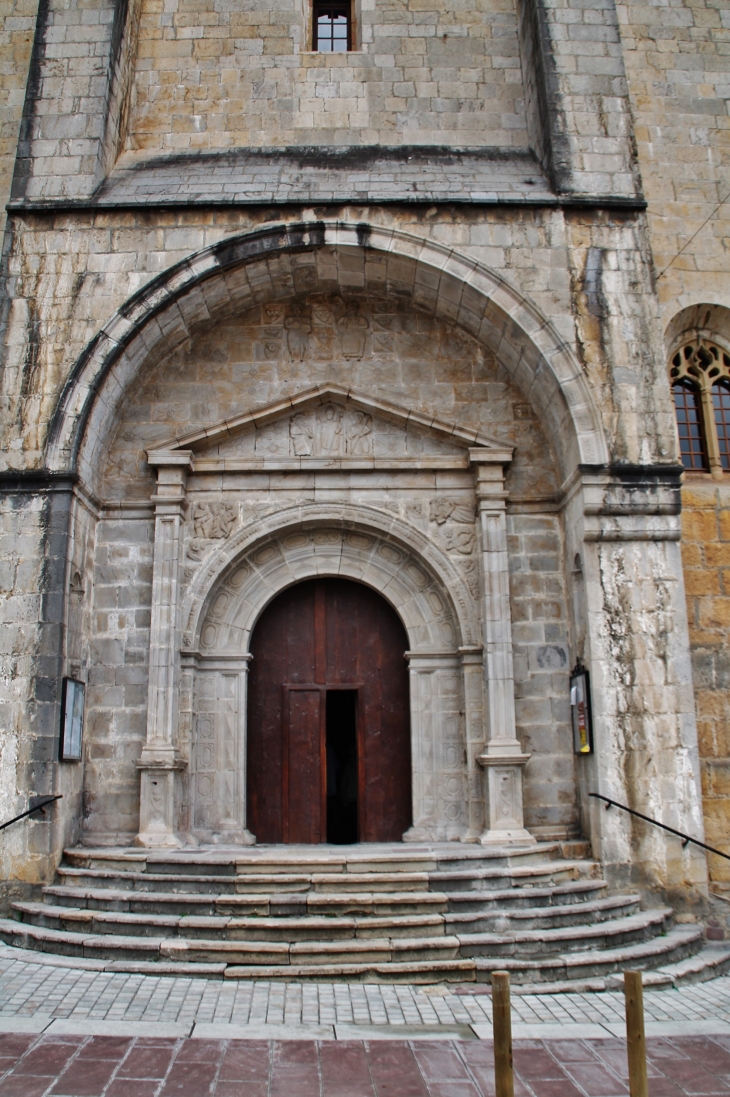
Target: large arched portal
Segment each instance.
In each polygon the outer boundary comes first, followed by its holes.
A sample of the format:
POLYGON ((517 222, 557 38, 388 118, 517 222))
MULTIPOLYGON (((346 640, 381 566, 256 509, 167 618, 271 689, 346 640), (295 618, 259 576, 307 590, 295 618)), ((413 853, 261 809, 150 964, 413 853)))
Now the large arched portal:
POLYGON ((359 763, 360 807, 356 836, 365 841, 404 836, 409 840, 454 839, 484 826, 483 791, 472 773, 483 738, 482 653, 476 641, 478 626, 467 592, 449 559, 414 528, 400 522, 396 537, 387 518, 364 506, 301 504, 287 512, 270 515, 254 532, 244 526, 210 554, 180 610, 190 628, 184 633, 179 698, 180 749, 185 766, 182 773, 179 830, 200 842, 297 841, 318 841, 326 835, 326 804, 320 804, 319 830, 284 832, 282 794, 307 794, 306 782, 316 782, 314 802, 327 791, 322 782, 322 749, 326 755, 327 693, 342 692, 330 700, 332 720, 339 717, 361 736, 359 763), (291 731, 292 704, 300 721, 324 719, 318 756, 313 723, 295 759, 296 783, 284 773, 285 736, 291 731), (296 692, 285 711, 282 694, 296 692))
POLYGON ((408 637, 394 609, 372 587, 340 578, 308 580, 287 589, 271 602, 256 625, 252 638, 248 704, 247 779, 248 828, 260 842, 342 843, 399 840, 411 823, 411 764, 407 653, 408 637))
MULTIPOLYGON (((92 548, 88 549, 91 672, 123 692, 124 708, 111 713, 104 691, 89 692, 89 742, 94 748, 85 769, 88 841, 138 840, 142 845, 248 842, 246 803, 247 693, 251 631, 268 603, 295 582, 326 576, 359 580, 381 593, 398 612, 409 637, 412 840, 525 840, 520 775, 525 772, 528 827, 539 837, 564 837, 575 830, 575 766, 564 698, 568 675, 567 590, 561 553, 560 487, 579 462, 605 460, 605 442, 583 374, 546 319, 517 292, 476 265, 425 241, 362 226, 315 226, 302 232, 287 228, 229 241, 190 259, 144 291, 105 328, 68 383, 48 442, 48 464, 54 470, 74 468, 87 490, 101 503, 92 548)), ((81 523, 73 544, 92 545, 81 523)))

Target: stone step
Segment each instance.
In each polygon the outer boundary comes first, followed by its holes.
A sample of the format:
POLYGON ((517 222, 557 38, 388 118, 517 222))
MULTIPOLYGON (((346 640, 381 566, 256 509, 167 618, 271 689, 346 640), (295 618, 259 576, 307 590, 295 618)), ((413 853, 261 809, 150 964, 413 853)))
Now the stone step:
POLYGON ((600 922, 638 911, 641 898, 637 895, 622 895, 598 900, 562 905, 535 906, 527 909, 507 910, 492 910, 477 912, 448 912, 444 918, 450 932, 458 933, 481 932, 498 932, 508 929, 537 929, 561 926, 575 926, 600 922))
POLYGON ((605 976, 631 968, 649 970, 668 964, 675 964, 699 952, 703 942, 703 927, 681 925, 672 927, 667 933, 642 942, 609 949, 578 952, 554 957, 532 958, 527 957, 481 956, 475 959, 477 981, 489 982, 493 970, 508 970, 514 982, 536 984, 590 979, 595 976, 605 976))
POLYGON ((432 914, 447 911, 447 897, 437 892, 380 892, 343 894, 317 892, 228 895, 124 891, 120 889, 86 888, 52 885, 43 889, 43 894, 52 905, 87 909, 170 915, 194 914, 204 916, 218 915, 301 916, 308 914, 357 914, 368 916, 432 914))
POLYGON ((460 945, 460 953, 463 957, 506 956, 530 957, 539 955, 552 956, 589 949, 602 950, 645 941, 663 932, 672 914, 671 907, 658 910, 642 912, 592 925, 581 925, 535 930, 511 930, 506 933, 494 933, 458 934, 460 945))
MULTIPOLYGON (((454 915, 438 913, 380 914, 378 908, 345 916, 340 913, 327 916, 322 914, 317 896, 311 896, 312 904, 287 906, 261 897, 253 911, 250 904, 238 908, 235 899, 223 896, 192 912, 186 909, 154 911, 139 903, 135 893, 127 893, 126 906, 123 900, 124 893, 92 893, 85 904, 53 903, 53 897, 61 888, 45 888, 45 903, 19 902, 12 907, 24 922, 58 929, 107 934, 201 937, 216 935, 226 938, 291 940, 350 937, 443 935, 445 923, 449 932, 474 941, 479 934, 486 934, 487 943, 508 933, 510 942, 519 930, 547 930, 572 926, 578 930, 613 917, 617 918, 638 907, 638 896, 618 897, 587 904, 583 917, 579 918, 582 908, 573 904, 563 908, 549 906, 533 910, 489 915, 454 915)), ((77 889, 69 889, 60 897, 69 900, 77 889)), ((185 908, 186 903, 174 896, 175 906, 185 908)))
MULTIPOLYGON (((603 978, 630 965, 647 969, 680 962, 698 952, 702 945, 702 928, 693 926, 674 926, 667 934, 644 942, 603 950, 598 949, 555 956, 504 956, 442 959, 437 945, 448 951, 453 948, 454 937, 422 942, 387 941, 390 961, 383 961, 387 945, 382 941, 349 942, 344 948, 335 942, 323 943, 331 947, 324 963, 321 942, 300 943, 294 946, 281 942, 213 942, 71 933, 4 919, 0 921, 0 939, 18 947, 46 953, 82 957, 104 962, 105 970, 163 974, 198 974, 210 977, 299 980, 303 979, 423 982, 489 980, 492 970, 510 970, 514 983, 544 985, 559 981, 577 985, 582 979, 603 978), (406 959, 403 944, 413 945, 406 959), (429 952, 427 960, 419 959, 419 953, 429 952), (355 943, 360 951, 353 953, 355 943)), ((689 965, 692 978, 698 978, 699 964, 689 965)))
POLYGON ((86 934, 115 934, 153 937, 178 936, 192 939, 215 937, 233 940, 268 940, 283 941, 396 937, 444 936, 444 915, 391 915, 387 917, 332 917, 312 915, 285 917, 244 917, 194 914, 166 915, 147 912, 139 913, 58 906, 47 903, 19 902, 14 907, 23 921, 33 925, 86 934))
POLYGON ((561 905, 574 903, 581 904, 608 887, 605 881, 592 879, 585 880, 580 879, 553 886, 531 886, 517 885, 507 888, 446 892, 450 910, 459 911, 482 911, 512 909, 530 909, 535 905, 554 903, 561 905))
MULTIPOLYGON (((575 919, 595 920, 594 914, 604 907, 592 905, 593 896, 605 890, 605 881, 592 881, 586 884, 580 882, 538 889, 507 889, 501 892, 459 892, 449 895, 432 892, 333 894, 313 892, 230 895, 226 894, 128 891, 111 887, 87 887, 53 884, 42 889, 46 902, 56 906, 78 907, 92 911, 126 911, 134 914, 267 916, 317 914, 377 916, 450 912, 449 918, 454 925, 473 926, 474 931, 489 928, 495 918, 525 918, 524 928, 529 928, 532 920, 544 921, 554 919, 566 924, 575 919)), ((606 905, 627 903, 627 896, 616 896, 605 901, 606 905)))
POLYGON ((296 965, 408 962, 412 961, 458 959, 459 940, 455 937, 443 935, 436 937, 382 937, 369 939, 281 941, 194 939, 69 931, 0 919, 0 938, 19 947, 59 953, 63 955, 149 961, 158 960, 187 963, 225 963, 229 965, 296 965))
POLYGON ((395 922, 396 929, 407 932, 391 932, 394 918, 378 919, 379 934, 368 919, 311 917, 250 918, 160 915, 102 911, 54 906, 43 903, 19 902, 13 906, 23 921, 39 927, 85 935, 136 937, 162 939, 179 938, 180 947, 199 949, 205 947, 207 960, 211 961, 210 950, 217 944, 239 942, 265 948, 270 944, 288 943, 293 947, 300 942, 320 946, 326 955, 330 946, 346 940, 356 948, 358 939, 365 940, 416 937, 421 941, 430 940, 438 950, 447 936, 455 942, 462 957, 555 955, 578 950, 608 948, 644 940, 663 930, 672 912, 669 908, 635 914, 596 924, 521 930, 511 927, 505 932, 463 933, 445 934, 443 920, 438 918, 426 922, 419 934, 414 923, 395 922))
POLYGON ((485 868, 478 867, 473 869, 462 866, 449 872, 439 870, 428 874, 433 888, 453 890, 483 890, 502 887, 506 879, 511 879, 517 886, 526 886, 531 883, 539 886, 552 883, 559 884, 581 879, 600 878, 600 866, 597 862, 587 861, 544 861, 546 862, 513 867, 507 872, 493 867, 485 868))
POLYGON ((95 882, 97 886, 148 891, 215 893, 223 891, 233 893, 307 892, 312 889, 324 892, 368 892, 377 890, 440 891, 448 887, 449 891, 498 891, 501 895, 508 888, 555 887, 571 883, 602 884, 594 876, 594 863, 554 861, 507 870, 477 868, 473 871, 380 873, 304 873, 280 872, 263 874, 250 872, 209 875, 192 873, 172 874, 144 871, 59 866, 59 876, 67 886, 88 886, 95 882))
POLYGON ((146 851, 135 848, 119 849, 95 849, 76 847, 66 850, 64 856, 66 866, 117 871, 148 871, 162 875, 203 875, 214 876, 286 873, 290 874, 408 872, 451 871, 465 865, 507 869, 541 863, 560 857, 560 847, 556 842, 513 848, 493 848, 451 842, 425 845, 402 843, 376 843, 348 846, 304 845, 236 847, 228 850, 219 847, 196 850, 166 851, 146 851))
MULTIPOLYGON (((133 888, 148 893, 156 891, 186 894, 239 893, 239 877, 235 875, 221 876, 181 874, 177 875, 146 872, 108 870, 80 868, 71 868, 61 865, 58 870, 58 876, 69 886, 87 887, 97 881, 99 887, 125 889, 133 888)), ((267 891, 274 892, 309 891, 311 877, 304 875, 279 874, 275 878, 267 877, 270 882, 267 891)), ((240 881, 242 894, 252 889, 250 878, 240 881)))

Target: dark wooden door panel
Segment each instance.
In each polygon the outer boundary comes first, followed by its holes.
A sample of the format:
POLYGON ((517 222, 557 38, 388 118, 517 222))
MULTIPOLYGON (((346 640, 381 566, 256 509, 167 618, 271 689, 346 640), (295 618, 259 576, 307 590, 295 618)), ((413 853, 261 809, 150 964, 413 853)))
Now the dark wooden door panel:
POLYGON ((291 843, 318 843, 326 839, 324 828, 326 818, 324 801, 325 789, 324 773, 325 691, 320 687, 284 686, 283 753, 283 841, 291 843))
POLYGON ((398 841, 411 822, 411 772, 408 673, 404 656, 408 638, 396 613, 379 594, 362 584, 341 579, 320 579, 301 583, 280 594, 261 616, 252 638, 248 730, 248 826, 261 842, 314 842, 326 840, 326 812, 325 691, 329 688, 357 690, 358 792, 358 830, 361 841, 398 841))
POLYGON ((283 764, 283 683, 315 682, 314 647, 315 591, 313 583, 302 583, 288 589, 271 602, 256 625, 251 644, 252 663, 249 678, 247 734, 247 825, 259 842, 276 843, 284 841, 282 812, 283 764))

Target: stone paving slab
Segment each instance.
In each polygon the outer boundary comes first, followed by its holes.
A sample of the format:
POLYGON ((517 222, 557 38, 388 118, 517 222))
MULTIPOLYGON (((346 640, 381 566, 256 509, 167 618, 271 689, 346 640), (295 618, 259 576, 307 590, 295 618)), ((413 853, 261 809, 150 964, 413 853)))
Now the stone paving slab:
MULTIPOLYGON (((242 983, 107 972, 38 962, 32 954, 4 946, 0 950, 0 1033, 139 1036, 144 1035, 232 1038, 246 1036, 269 1039, 381 1039, 388 1036, 413 1039, 491 1039, 491 998, 488 985, 415 985, 252 982, 242 983)), ((570 1039, 621 1038, 624 1032, 624 1004, 622 991, 573 992, 514 995, 512 1002, 514 1038, 570 1039)), ((709 981, 675 988, 646 988, 644 993, 647 1034, 656 1037, 730 1035, 730 975, 709 981)))
MULTIPOLYGON (((173 1039, 156 1036, 140 1037, 16 1033, 0 1035, 0 1097, 203 1097, 391 1097, 494 1097, 492 1045, 481 1041, 429 1040, 369 1040, 325 1041, 309 1040, 173 1039)), ((616 1039, 588 1040, 520 1040, 514 1045, 515 1097, 624 1097, 628 1093, 625 1042, 616 1039)), ((652 1097, 717 1097, 730 1092, 730 1037, 685 1037, 647 1040, 649 1087, 652 1097)))

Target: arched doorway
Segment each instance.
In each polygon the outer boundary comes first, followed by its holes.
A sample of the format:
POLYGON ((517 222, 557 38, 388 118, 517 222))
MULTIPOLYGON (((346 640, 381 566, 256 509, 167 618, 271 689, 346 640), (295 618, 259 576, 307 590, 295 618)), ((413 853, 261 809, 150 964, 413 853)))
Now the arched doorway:
POLYGON ((408 645, 407 633, 395 612, 373 589, 347 579, 312 579, 289 588, 272 601, 256 624, 252 639, 248 703, 247 782, 248 828, 260 842, 346 842, 399 840, 411 823, 411 771, 408 672, 404 656, 408 645))

